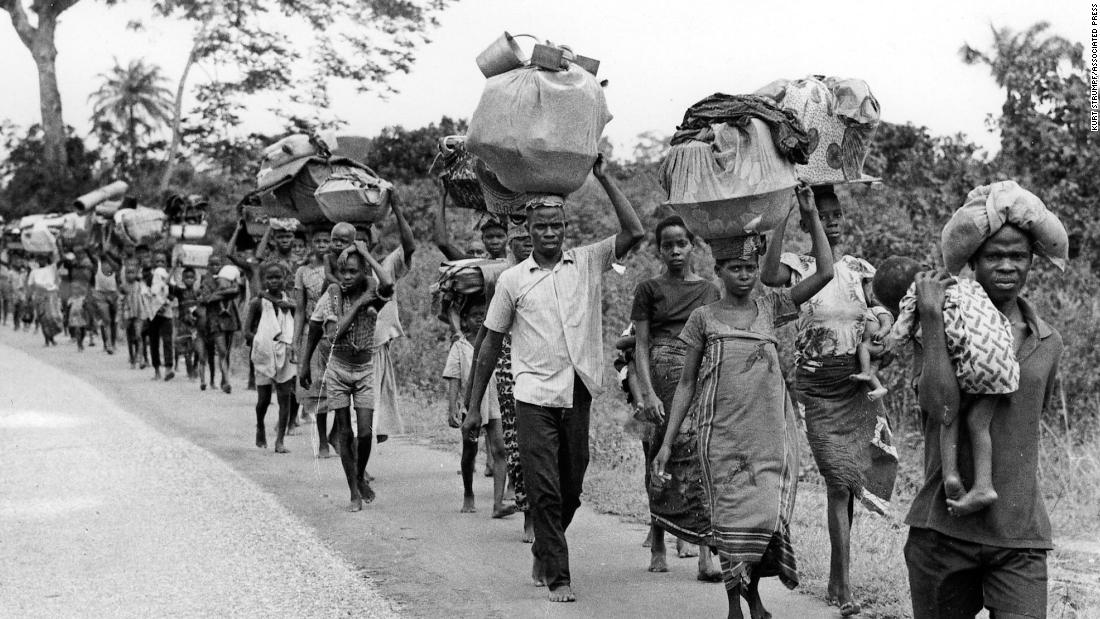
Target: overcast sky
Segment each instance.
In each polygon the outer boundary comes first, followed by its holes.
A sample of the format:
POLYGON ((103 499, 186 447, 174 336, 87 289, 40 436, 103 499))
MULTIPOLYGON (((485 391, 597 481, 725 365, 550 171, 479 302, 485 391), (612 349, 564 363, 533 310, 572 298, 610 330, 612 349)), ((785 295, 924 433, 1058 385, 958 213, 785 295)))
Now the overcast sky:
MULTIPOLYGON (((726 0, 461 0, 443 13, 431 43, 420 50, 411 74, 394 76, 392 83, 401 92, 385 100, 344 87, 335 88, 334 113, 348 123, 345 132, 372 135, 386 125, 422 126, 443 116, 468 117, 476 106, 484 81, 473 58, 501 32, 530 33, 572 46, 576 52, 602 60, 600 77, 610 79, 607 96, 614 118, 605 131, 621 154, 628 155, 638 133, 651 130, 670 134, 688 105, 713 92, 748 93, 775 79, 800 77, 812 73, 863 78, 880 101, 883 120, 927 125, 936 134, 962 132, 986 148, 996 148, 997 138, 986 131, 985 116, 998 111, 1003 98, 986 68, 965 66, 957 53, 963 42, 985 49, 991 44, 990 24, 1021 30, 1040 20, 1050 21, 1053 32, 1083 43, 1089 39, 1089 2, 1078 0, 1052 2, 931 0, 917 3, 726 0)), ((171 79, 177 79, 190 47, 190 31, 181 24, 160 23, 139 34, 125 29, 128 20, 144 16, 144 4, 138 0, 114 9, 93 0, 85 0, 64 14, 57 34, 59 78, 66 122, 86 132, 90 110, 87 97, 116 57, 124 64, 136 56, 160 65, 171 79)), ((0 72, 6 93, 0 96, 0 116, 24 126, 39 120, 37 81, 34 63, 5 18, 0 19, 0 72)), ((275 130, 257 117, 257 130, 275 130)))

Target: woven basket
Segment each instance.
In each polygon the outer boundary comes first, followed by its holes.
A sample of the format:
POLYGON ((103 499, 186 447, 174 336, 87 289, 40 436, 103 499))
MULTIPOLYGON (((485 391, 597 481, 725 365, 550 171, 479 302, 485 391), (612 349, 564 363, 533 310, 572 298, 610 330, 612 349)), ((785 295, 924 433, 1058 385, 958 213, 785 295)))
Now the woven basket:
POLYGON ((527 193, 515 192, 503 186, 491 170, 480 159, 476 159, 474 169, 482 191, 487 210, 491 213, 505 215, 522 214, 526 203, 530 197, 527 193))
POLYGON ((439 175, 446 197, 450 197, 456 207, 486 212, 488 208, 475 170, 476 158, 465 149, 465 136, 449 136, 439 141, 439 149, 442 160, 442 170, 439 175))

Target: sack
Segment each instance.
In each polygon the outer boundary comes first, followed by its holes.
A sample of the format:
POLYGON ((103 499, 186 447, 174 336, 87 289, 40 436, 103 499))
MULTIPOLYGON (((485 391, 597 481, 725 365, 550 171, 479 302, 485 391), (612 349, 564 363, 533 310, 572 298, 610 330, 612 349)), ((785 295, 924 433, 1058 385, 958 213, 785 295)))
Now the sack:
POLYGON ((474 259, 441 262, 439 280, 430 286, 433 310, 437 318, 447 324, 451 324, 450 316, 452 309, 461 309, 462 305, 472 296, 483 296, 487 301, 492 298, 496 282, 502 272, 511 266, 507 260, 474 259))
POLYGON ((483 212, 487 210, 486 201, 475 170, 477 160, 466 148, 466 136, 449 136, 439 140, 439 155, 442 159, 442 171, 438 174, 442 184, 445 198, 450 197, 453 201, 454 206, 483 212))
POLYGON ((324 215, 332 222, 345 222, 363 224, 371 224, 381 219, 389 207, 393 186, 365 169, 349 166, 339 171, 335 171, 320 183, 314 194, 324 215))
POLYGON ((319 138, 304 134, 294 134, 283 138, 266 148, 263 152, 263 158, 261 162, 261 175, 265 169, 276 169, 293 161, 299 159, 320 156, 327 156, 328 151, 337 149, 337 140, 333 137, 327 137, 319 138))
POLYGON ((795 165, 778 153, 766 123, 754 117, 746 127, 732 127, 723 123, 713 125, 714 144, 693 140, 683 142, 671 147, 658 172, 660 183, 667 193, 668 202, 683 218, 689 229, 705 239, 739 237, 751 232, 757 233, 774 228, 787 214, 794 203, 793 187, 797 184, 795 165))
POLYGON ((466 144, 467 149, 491 169, 504 187, 516 192, 531 192, 567 195, 583 186, 598 153, 598 143, 605 125, 611 120, 602 88, 592 74, 574 64, 562 71, 546 71, 533 66, 516 69, 488 79, 477 108, 471 118, 466 144))
POLYGON ((40 222, 32 226, 21 231, 20 239, 22 246, 26 252, 37 254, 48 254, 54 252, 57 247, 55 238, 47 226, 40 222))
POLYGON ((794 111, 806 130, 817 137, 808 164, 795 166, 798 176, 813 185, 861 182, 867 183, 882 180, 863 174, 863 166, 879 122, 880 113, 879 104, 864 80, 812 76, 792 81, 778 80, 767 85, 755 93, 774 99, 779 106, 794 111))
POLYGON ((164 231, 165 214, 162 210, 139 206, 137 208, 120 210, 116 214, 116 218, 120 220, 127 237, 135 244, 150 244, 160 239, 164 231))
MULTIPOLYGON (((345 221, 341 219, 331 219, 322 208, 317 196, 319 186, 332 176, 349 177, 359 179, 362 172, 367 172, 363 182, 382 182, 366 167, 350 159, 342 158, 323 159, 319 158, 310 158, 297 161, 272 174, 281 174, 259 197, 265 214, 271 217, 291 217, 308 226, 345 221)), ((333 196, 329 209, 335 215, 340 215, 345 211, 357 218, 356 222, 368 223, 367 219, 374 215, 367 209, 345 208, 338 206, 349 199, 333 196)), ((337 192, 360 188, 358 179, 353 186, 349 184, 334 185, 330 189, 337 192)), ((352 196, 349 203, 355 205, 362 204, 363 196, 352 196)), ((384 206, 388 206, 389 191, 386 191, 384 206)))
POLYGON ((180 244, 175 246, 173 253, 173 262, 186 267, 199 268, 206 268, 213 251, 213 247, 205 245, 185 244, 180 244))

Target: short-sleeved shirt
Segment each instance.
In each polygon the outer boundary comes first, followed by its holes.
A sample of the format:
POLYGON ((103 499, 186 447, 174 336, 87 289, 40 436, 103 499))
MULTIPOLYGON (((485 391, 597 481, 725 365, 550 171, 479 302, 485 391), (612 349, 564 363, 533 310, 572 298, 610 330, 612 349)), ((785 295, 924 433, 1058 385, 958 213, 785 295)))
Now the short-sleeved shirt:
MULTIPOLYGON (((743 330, 764 335, 774 336, 775 329, 798 317, 799 309, 793 302, 789 290, 782 289, 767 292, 753 299, 757 307, 757 314, 749 328, 743 330)), ((718 304, 714 303, 697 308, 692 312, 679 335, 679 339, 692 348, 702 349, 706 347, 709 338, 735 334, 738 330, 721 319, 719 315, 720 310, 718 304)))
POLYGON ((512 333, 512 369, 515 381, 514 392, 516 400, 539 406, 570 408, 573 404, 574 377, 579 376, 592 396, 596 396, 602 389, 605 369, 602 324, 602 273, 610 269, 615 256, 615 237, 610 237, 593 244, 565 251, 560 262, 546 270, 531 257, 501 273, 484 323, 486 328, 499 333, 512 333))
MULTIPOLYGON (((816 360, 832 356, 855 355, 866 325, 865 317, 869 309, 863 286, 875 276, 875 268, 864 260, 846 255, 834 262, 834 278, 821 290, 803 305, 795 342, 796 356, 799 360, 816 360)), ((816 272, 816 260, 810 256, 783 253, 780 261, 792 270, 790 285, 795 285, 816 272)))
MULTIPOLYGON (((376 324, 376 315, 364 309, 359 311, 351 325, 340 338, 333 343, 332 352, 373 352, 375 344, 374 335, 376 324)), ((318 301, 311 316, 311 321, 324 323, 326 335, 331 338, 335 334, 340 318, 350 310, 353 301, 339 292, 339 287, 331 286, 318 301)), ((372 280, 366 294, 372 299, 378 298, 375 280, 372 280)))
POLYGON ((305 311, 305 316, 311 316, 318 301, 325 292, 326 288, 325 269, 323 264, 319 266, 304 265, 298 268, 294 274, 294 288, 296 292, 296 298, 304 298, 306 302, 305 311))
POLYGON ((673 338, 677 337, 694 309, 721 299, 721 294, 718 288, 713 282, 702 279, 693 281, 673 280, 662 277, 642 281, 636 288, 631 314, 631 321, 648 321, 650 335, 654 338, 662 337, 673 338))
MULTIPOLYGON (((1038 462, 1041 414, 1052 392, 1063 345, 1061 335, 1039 318, 1022 297, 1018 302, 1028 327, 1028 334, 1017 352, 1020 368, 1020 388, 1013 394, 999 398, 989 428, 992 444, 992 482, 1000 498, 989 507, 971 515, 955 517, 948 514, 943 482, 940 442, 940 416, 922 410, 924 441, 924 483, 914 499, 905 521, 909 526, 934 530, 944 535, 973 543, 1005 548, 1052 549, 1051 527, 1038 480, 1038 462)), ((966 424, 959 424, 958 463, 964 480, 973 480, 973 457, 966 424)), ((918 372, 922 362, 918 357, 913 363, 918 372)))
MULTIPOLYGON (((446 379, 458 379, 460 386, 460 393, 465 392, 467 382, 469 378, 473 361, 474 349, 472 344, 464 337, 460 337, 451 345, 442 375, 446 379)), ((480 406, 481 417, 483 425, 492 419, 500 419, 499 401, 496 392, 496 373, 494 372, 491 377, 480 406)))

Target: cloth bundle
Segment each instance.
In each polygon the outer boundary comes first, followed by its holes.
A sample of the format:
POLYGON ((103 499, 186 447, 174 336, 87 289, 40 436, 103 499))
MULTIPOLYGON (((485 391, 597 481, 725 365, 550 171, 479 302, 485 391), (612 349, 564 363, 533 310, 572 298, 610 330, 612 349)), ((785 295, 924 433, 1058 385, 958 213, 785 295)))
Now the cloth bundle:
POLYGON ((451 198, 455 206, 480 211, 487 211, 486 201, 475 170, 477 159, 466 149, 466 136, 449 136, 439 140, 439 154, 437 158, 442 160, 442 168, 438 175, 444 191, 444 198, 451 198))
POLYGON ((44 222, 37 222, 30 227, 22 230, 20 235, 22 247, 27 253, 42 254, 48 254, 56 251, 56 239, 44 222))
POLYGON ((491 299, 497 279, 511 265, 505 260, 473 259, 454 260, 441 263, 439 280, 430 287, 433 301, 432 305, 438 320, 451 325, 451 309, 460 309, 469 297, 482 295, 486 300, 491 299))
POLYGON ((977 187, 969 192, 963 205, 952 216, 941 232, 941 246, 945 265, 951 274, 958 274, 984 242, 999 231, 1005 224, 1011 224, 1023 230, 1031 239, 1033 252, 1046 258, 1060 270, 1064 270, 1068 257, 1068 235, 1062 223, 1044 204, 1037 196, 1019 186, 1015 181, 1008 180, 977 187))
POLYGON ((597 146, 603 130, 612 117, 607 107, 602 87, 592 74, 573 63, 561 71, 543 70, 536 66, 518 68, 488 79, 478 105, 471 118, 466 145, 469 151, 484 162, 505 188, 515 192, 534 192, 567 195, 583 186, 598 154, 597 146))
POLYGON ((659 171, 659 181, 667 192, 668 202, 681 216, 692 231, 708 240, 735 237, 771 229, 786 215, 793 203, 793 188, 797 183, 794 164, 780 154, 767 124, 759 118, 748 117, 744 125, 719 123, 692 134, 710 141, 687 139, 672 146, 659 171))
POLYGON ((120 237, 134 245, 150 244, 160 239, 164 232, 165 216, 162 210, 141 206, 134 208, 127 208, 118 210, 115 215, 115 231, 120 237))
POLYGON ((709 96, 689 107, 671 140, 672 147, 690 140, 712 142, 712 127, 718 123, 745 129, 752 119, 763 121, 768 127, 777 152, 792 163, 805 164, 813 148, 811 135, 805 131, 795 114, 762 97, 754 95, 730 95, 718 93, 709 96))
POLYGON ((866 82, 858 79, 812 76, 797 80, 777 80, 758 90, 757 94, 775 101, 782 108, 795 114, 810 137, 809 160, 797 161, 797 175, 813 185, 858 182, 870 182, 878 180, 863 174, 863 165, 879 122, 880 112, 879 105, 866 82))
POLYGON ((261 169, 258 178, 258 190, 263 210, 270 217, 293 217, 308 226, 345 221, 352 223, 373 223, 385 213, 392 195, 392 185, 378 177, 369 167, 350 159, 339 157, 306 157, 293 160, 275 169, 261 169))

